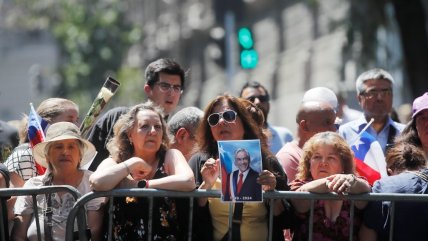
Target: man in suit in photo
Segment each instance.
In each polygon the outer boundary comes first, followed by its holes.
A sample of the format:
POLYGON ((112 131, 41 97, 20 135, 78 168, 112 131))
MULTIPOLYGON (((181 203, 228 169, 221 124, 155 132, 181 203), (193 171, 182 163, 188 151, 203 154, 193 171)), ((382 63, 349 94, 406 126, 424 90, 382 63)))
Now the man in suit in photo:
POLYGON ((259 173, 251 168, 250 165, 251 158, 249 153, 245 148, 240 148, 235 151, 235 157, 234 164, 238 169, 229 174, 227 178, 228 184, 228 188, 224 197, 224 201, 229 201, 234 200, 239 202, 246 201, 262 201, 262 196, 261 185, 257 183, 257 179, 259 175, 259 173))

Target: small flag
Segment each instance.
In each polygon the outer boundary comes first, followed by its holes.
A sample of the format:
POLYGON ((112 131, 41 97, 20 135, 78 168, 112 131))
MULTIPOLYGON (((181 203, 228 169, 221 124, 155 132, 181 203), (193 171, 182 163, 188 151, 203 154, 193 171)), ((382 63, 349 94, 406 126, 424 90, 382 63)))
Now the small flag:
POLYGON ((356 168, 359 174, 360 175, 366 177, 368 181, 371 185, 377 180, 383 177, 387 176, 385 158, 381 147, 379 143, 372 135, 365 131, 360 134, 360 137, 351 148, 353 151, 355 156, 356 168))
MULTIPOLYGON (((45 137, 45 134, 49 124, 48 122, 38 115, 33 106, 31 102, 30 104, 30 112, 28 118, 28 136, 30 143, 30 145, 32 148, 39 143, 44 141, 45 137)), ((38 174, 40 175, 44 174, 46 168, 40 165, 36 161, 35 163, 38 174)))

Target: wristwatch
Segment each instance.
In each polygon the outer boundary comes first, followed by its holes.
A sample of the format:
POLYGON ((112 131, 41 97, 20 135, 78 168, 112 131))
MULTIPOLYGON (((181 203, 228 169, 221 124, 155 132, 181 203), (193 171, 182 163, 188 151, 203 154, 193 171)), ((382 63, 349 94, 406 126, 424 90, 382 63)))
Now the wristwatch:
POLYGON ((137 183, 138 188, 148 188, 148 184, 149 184, 148 180, 144 179, 140 181, 139 180, 138 185, 137 183))

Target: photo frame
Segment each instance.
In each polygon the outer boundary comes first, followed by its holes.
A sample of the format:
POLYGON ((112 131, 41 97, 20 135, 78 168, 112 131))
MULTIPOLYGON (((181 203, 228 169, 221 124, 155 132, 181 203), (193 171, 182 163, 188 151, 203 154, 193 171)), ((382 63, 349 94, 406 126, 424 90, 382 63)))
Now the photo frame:
POLYGON ((261 185, 257 183, 257 179, 262 170, 262 158, 261 153, 260 140, 256 140, 245 140, 223 141, 218 141, 218 146, 221 171, 221 180, 222 184, 221 191, 221 200, 224 202, 263 202, 263 194, 261 185))

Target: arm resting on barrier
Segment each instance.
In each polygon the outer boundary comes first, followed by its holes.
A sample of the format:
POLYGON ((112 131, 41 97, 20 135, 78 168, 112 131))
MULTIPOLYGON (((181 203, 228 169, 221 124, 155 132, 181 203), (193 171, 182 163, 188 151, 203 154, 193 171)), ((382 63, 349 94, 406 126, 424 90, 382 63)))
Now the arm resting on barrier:
POLYGON ((132 157, 125 161, 120 163, 118 163, 111 158, 105 159, 91 176, 90 179, 91 189, 99 191, 104 191, 111 190, 116 187, 137 187, 138 181, 145 179, 150 180, 150 188, 154 188, 178 191, 191 191, 195 189, 195 185, 194 176, 183 155, 178 150, 173 149, 166 151, 164 165, 165 171, 169 176, 157 179, 150 179, 154 169, 142 159, 138 157, 132 157))
POLYGON ((168 190, 183 191, 193 191, 196 187, 194 175, 186 160, 181 152, 175 149, 171 149, 166 152, 164 165, 166 173, 169 175, 162 178, 150 180, 150 188, 155 188, 168 190))

